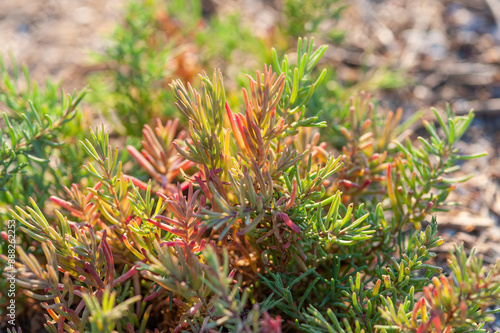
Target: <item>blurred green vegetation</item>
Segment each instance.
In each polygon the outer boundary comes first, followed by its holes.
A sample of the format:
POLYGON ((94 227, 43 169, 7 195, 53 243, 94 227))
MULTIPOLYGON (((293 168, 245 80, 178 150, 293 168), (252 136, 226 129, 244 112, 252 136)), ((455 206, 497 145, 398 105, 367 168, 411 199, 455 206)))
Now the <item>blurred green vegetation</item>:
MULTIPOLYGON (((91 92, 88 101, 92 107, 102 113, 117 134, 127 134, 127 142, 138 147, 144 124, 151 124, 157 116, 163 120, 178 116, 168 84, 176 77, 185 83, 196 84, 194 78, 203 70, 210 72, 214 68, 222 68, 222 74, 233 79, 225 83, 229 100, 237 99, 237 92, 247 82, 244 74, 263 63, 275 65, 270 51, 273 46, 279 54, 294 51, 298 36, 314 37, 322 43, 341 46, 347 32, 335 27, 348 3, 340 0, 284 0, 280 5, 281 10, 272 26, 260 29, 266 34, 257 36, 255 29, 243 13, 235 11, 219 13, 203 9, 201 0, 148 0, 140 1, 129 1, 122 23, 117 24, 114 32, 110 37, 110 45, 103 54, 94 54, 94 60, 106 68, 90 77, 91 92)), ((323 109, 322 120, 341 121, 346 117, 345 106, 350 95, 355 91, 364 90, 374 91, 396 89, 408 83, 403 72, 384 68, 362 74, 359 82, 339 82, 334 65, 327 57, 320 65, 327 70, 326 78, 309 103, 310 109, 323 109)), ((322 137, 338 148, 344 141, 334 125, 322 133, 322 137)), ((181 118, 181 125, 186 126, 185 119, 181 118)))
POLYGON ((3 105, 3 122, 0 131, 0 153, 2 157, 0 163, 0 216, 6 213, 6 205, 21 205, 28 204, 29 196, 42 203, 47 200, 51 192, 57 191, 63 185, 69 186, 75 182, 79 183, 84 173, 80 170, 79 166, 85 155, 77 145, 78 139, 84 138, 83 131, 86 121, 82 112, 78 112, 78 107, 85 94, 85 90, 66 95, 59 84, 53 82, 48 79, 42 87, 32 80, 27 68, 18 66, 15 59, 11 58, 11 72, 7 71, 4 61, 0 57, 0 74, 3 78, 0 82, 0 101, 3 105))
MULTIPOLYGON (((73 183, 80 183, 86 175, 80 164, 85 158, 85 152, 78 143, 78 139, 83 139, 86 120, 83 113, 78 109, 86 91, 76 92, 66 95, 59 84, 48 79, 43 86, 31 79, 27 66, 19 66, 14 58, 10 58, 10 72, 0 56, 0 103, 3 114, 0 129, 0 230, 4 233, 7 229, 7 222, 11 216, 7 210, 15 206, 27 206, 31 197, 45 210, 45 205, 50 195, 63 194, 63 186, 69 186, 73 183)), ((31 252, 41 254, 40 248, 31 246, 30 236, 19 235, 16 243, 31 252)), ((8 299, 6 294, 0 293, 0 306, 3 310, 8 299)), ((19 294, 16 298, 19 306, 18 311, 22 311, 24 296, 19 294)), ((7 253, 8 242, 2 241, 0 247, 1 253, 7 253)), ((9 282, 3 278, 0 282, 0 290, 5 291, 9 282)), ((0 268, 0 276, 4 269, 3 264, 0 268)))

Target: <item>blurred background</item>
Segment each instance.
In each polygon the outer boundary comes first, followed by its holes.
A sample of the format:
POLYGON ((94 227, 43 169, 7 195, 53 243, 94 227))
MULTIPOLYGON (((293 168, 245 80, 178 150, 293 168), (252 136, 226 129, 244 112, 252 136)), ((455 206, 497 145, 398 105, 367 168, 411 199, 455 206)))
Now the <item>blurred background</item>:
MULTIPOLYGON (((476 118, 466 137, 458 145, 467 154, 487 151, 488 157, 464 162, 460 173, 476 175, 457 189, 450 199, 460 204, 438 218, 442 238, 463 242, 467 248, 476 247, 487 263, 493 263, 500 253, 500 53, 500 0, 351 0, 261 0, 106 0, 1 0, 0 5, 0 55, 7 69, 26 64, 32 79, 43 86, 47 79, 68 91, 88 88, 78 125, 65 141, 83 134, 88 127, 104 123, 111 129, 117 142, 135 145, 139 144, 143 125, 152 123, 157 116, 164 118, 176 116, 168 85, 174 77, 196 85, 196 77, 203 69, 208 73, 221 67, 230 100, 233 93, 246 83, 245 75, 274 62, 273 47, 279 57, 294 54, 298 37, 314 37, 315 45, 329 44, 319 67, 328 69, 327 76, 308 107, 324 110, 324 118, 332 124, 322 135, 329 145, 340 147, 342 143, 334 120, 344 116, 344 106, 350 95, 363 90, 372 93, 377 104, 384 110, 403 108, 405 119, 415 115, 432 121, 431 106, 443 111, 448 103, 457 114, 464 114, 474 109, 476 118)), ((418 120, 409 130, 417 135, 423 129, 418 120)), ((77 174, 69 174, 68 182, 78 180, 77 174)), ((449 249, 444 247, 439 250, 446 254, 449 249)))

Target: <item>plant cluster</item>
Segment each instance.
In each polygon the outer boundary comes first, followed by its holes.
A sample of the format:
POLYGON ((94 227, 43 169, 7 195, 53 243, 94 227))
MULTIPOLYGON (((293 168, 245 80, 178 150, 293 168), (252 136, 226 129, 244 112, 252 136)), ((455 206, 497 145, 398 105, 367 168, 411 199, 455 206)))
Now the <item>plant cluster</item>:
POLYGON ((50 198, 58 208, 51 218, 32 200, 27 207, 16 206, 11 213, 22 225, 19 229, 42 246, 43 259, 18 246, 19 260, 15 265, 19 285, 47 311, 46 329, 51 333, 66 332, 267 332, 303 331, 308 332, 480 332, 500 301, 500 264, 487 270, 473 253, 468 258, 463 248, 457 248, 450 260, 451 274, 444 275, 441 268, 433 265, 434 249, 442 244, 433 212, 447 208, 446 198, 458 180, 451 177, 459 160, 482 156, 462 156, 455 145, 472 121, 474 114, 458 117, 447 110, 445 119, 435 110, 440 128, 425 121, 429 139, 419 138, 419 145, 394 141, 401 130, 401 111, 384 114, 376 109, 367 93, 351 99, 345 123, 338 124, 346 144, 338 151, 321 142, 319 131, 329 125, 321 120, 321 111, 309 109, 310 102, 326 74, 314 70, 326 48, 313 49, 313 42, 299 39, 296 64, 274 54, 275 64, 250 76, 239 100, 228 100, 221 72, 200 75, 199 89, 176 79, 170 85, 178 112, 189 121, 184 130, 178 130, 178 119, 144 127, 141 151, 130 145, 127 152, 150 178, 145 182, 140 171, 123 169, 120 149, 111 146, 108 132, 98 127, 81 143, 91 160, 84 166, 92 180, 86 186, 75 183, 64 194, 50 198))
MULTIPOLYGON (((47 167, 50 158, 55 152, 55 148, 61 146, 65 139, 76 133, 80 129, 81 115, 76 112, 79 104, 86 92, 64 96, 64 92, 59 95, 60 85, 47 80, 44 88, 40 88, 37 83, 32 81, 26 67, 20 68, 12 58, 12 73, 8 72, 2 59, 0 57, 0 74, 2 78, 0 82, 0 102, 5 106, 3 114, 3 122, 0 131, 0 193, 2 201, 10 204, 22 202, 27 203, 27 198, 34 195, 37 191, 41 193, 49 190, 50 184, 47 179, 68 176, 62 172, 47 167), (33 179, 32 184, 23 183, 19 173, 28 173, 33 179)), ((36 198, 42 201, 44 198, 36 198)))
MULTIPOLYGON (((12 57, 9 71, 4 61, 0 57, 0 104, 3 110, 3 116, 0 127, 0 226, 2 230, 1 252, 7 253, 8 245, 6 232, 9 226, 8 221, 11 216, 7 210, 14 205, 27 205, 31 197, 43 206, 51 194, 62 194, 60 186, 80 182, 85 175, 80 168, 86 153, 77 145, 77 138, 82 137, 83 114, 78 112, 78 107, 84 96, 86 91, 65 96, 60 85, 49 80, 42 87, 32 80, 27 68, 18 66, 12 57)), ((29 237, 20 236, 16 242, 26 248, 30 245, 29 237)), ((1 293, 0 298, 0 306, 5 307, 7 294, 1 293)), ((0 290, 7 290, 8 281, 1 279, 0 290)), ((5 271, 2 264, 0 272, 5 271)))

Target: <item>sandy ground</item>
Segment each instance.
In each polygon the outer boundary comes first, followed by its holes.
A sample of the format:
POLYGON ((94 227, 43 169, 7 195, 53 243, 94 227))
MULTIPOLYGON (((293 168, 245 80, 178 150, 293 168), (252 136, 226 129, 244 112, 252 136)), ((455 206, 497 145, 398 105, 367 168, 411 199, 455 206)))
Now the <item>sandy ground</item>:
POLYGON ((83 87, 85 75, 94 68, 90 65, 89 56, 91 52, 101 51, 106 43, 103 37, 110 34, 117 21, 121 18, 124 7, 124 1, 116 0, 81 0, 77 1, 59 0, 32 1, 28 0, 2 0, 0 4, 0 36, 1 54, 8 63, 9 54, 13 54, 19 63, 27 64, 34 78, 43 82, 45 78, 49 77, 55 80, 61 80, 68 89, 83 87))

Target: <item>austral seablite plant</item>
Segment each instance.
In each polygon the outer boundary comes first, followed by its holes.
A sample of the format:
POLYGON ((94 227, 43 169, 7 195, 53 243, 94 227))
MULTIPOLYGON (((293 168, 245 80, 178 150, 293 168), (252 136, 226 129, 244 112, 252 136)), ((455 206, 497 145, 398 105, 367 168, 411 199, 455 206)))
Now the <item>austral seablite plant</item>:
POLYGON ((24 225, 20 229, 42 244, 46 259, 42 260, 19 249, 18 282, 29 295, 41 301, 48 314, 46 328, 51 332, 143 332, 147 331, 202 332, 457 332, 482 331, 500 297, 500 274, 498 265, 488 271, 474 254, 468 258, 460 247, 450 261, 451 275, 442 275, 442 268, 432 265, 433 249, 442 244, 432 212, 445 207, 447 196, 456 180, 449 177, 458 160, 477 156, 462 156, 453 144, 463 135, 474 115, 456 117, 448 110, 445 121, 436 111, 441 129, 425 122, 431 141, 420 137, 421 147, 395 142, 400 111, 385 118, 372 106, 368 95, 351 99, 349 123, 340 124, 347 143, 342 151, 335 151, 319 141, 319 130, 328 125, 318 120, 321 112, 308 109, 308 102, 325 75, 314 70, 325 49, 299 40, 296 66, 285 59, 256 73, 243 91, 239 106, 226 100, 222 75, 216 70, 212 77, 201 74, 201 90, 174 80, 171 85, 179 112, 189 121, 187 131, 176 133, 176 121, 144 127, 142 153, 129 146, 130 153, 152 178, 146 183, 123 171, 119 148, 112 149, 104 129, 96 129, 83 144, 92 160, 85 166, 96 182, 85 188, 74 184, 65 198, 51 197, 60 208, 55 221, 48 220, 33 201, 29 208, 16 207, 11 213, 24 225))
MULTIPOLYGON (((85 121, 82 113, 77 112, 79 105, 86 91, 65 96, 60 84, 48 80, 42 85, 32 79, 27 67, 18 66, 14 58, 10 58, 10 64, 5 63, 0 55, 0 108, 2 115, 0 123, 0 253, 13 255, 14 250, 9 242, 14 240, 13 235, 9 233, 9 209, 14 205, 28 205, 31 197, 43 206, 52 194, 61 194, 61 184, 69 184, 80 181, 85 175, 81 168, 81 164, 85 157, 85 151, 76 145, 78 137, 83 138, 82 126, 85 121)), ((2 279, 0 283, 0 317, 4 316, 7 305, 8 280, 2 279)), ((31 238, 19 234, 15 241, 26 249, 30 247, 31 238)), ((17 294, 18 311, 22 312, 24 296, 17 294)), ((29 251, 42 253, 40 248, 32 247, 29 251)), ((0 274, 4 273, 4 267, 0 264, 0 274)))
POLYGON ((60 85, 48 80, 43 87, 31 79, 27 67, 20 68, 12 57, 10 72, 0 56, 0 106, 2 113, 0 136, 0 216, 4 216, 7 210, 4 204, 27 204, 31 195, 41 202, 45 201, 48 197, 48 193, 54 192, 54 179, 59 179, 63 182, 69 179, 80 181, 80 173, 73 169, 70 160, 83 160, 77 151, 64 146, 64 142, 81 132, 82 115, 77 112, 78 107, 86 91, 65 96, 60 85), (61 160, 60 170, 49 167, 50 158, 57 155, 58 150, 63 152, 57 157, 61 160), (32 181, 27 181, 28 176, 32 181))

